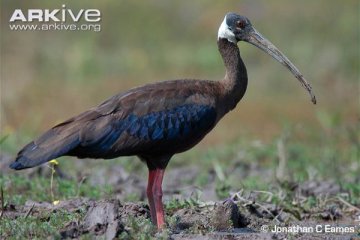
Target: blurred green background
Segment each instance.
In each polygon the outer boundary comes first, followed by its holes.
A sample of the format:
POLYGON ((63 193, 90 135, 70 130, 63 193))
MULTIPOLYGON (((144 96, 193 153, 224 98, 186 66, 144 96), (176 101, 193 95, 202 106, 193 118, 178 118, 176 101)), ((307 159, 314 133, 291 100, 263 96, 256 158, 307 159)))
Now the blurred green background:
MULTIPOLYGON (((51 1, 29 0, 25 1, 1 0, 1 136, 8 136, 2 144, 2 150, 13 155, 27 142, 55 124, 98 104, 110 96, 138 85, 161 80, 188 78, 211 79, 218 80, 224 76, 224 67, 216 46, 217 30, 227 12, 232 11, 247 16, 252 22, 255 28, 276 45, 300 70, 312 85, 318 100, 317 106, 312 104, 306 92, 286 69, 261 51, 246 43, 239 43, 242 57, 248 69, 249 83, 247 93, 236 109, 227 115, 196 149, 186 155, 177 157, 174 164, 181 165, 192 160, 181 160, 202 157, 211 146, 218 149, 219 160, 232 158, 240 148, 258 141, 273 148, 284 133, 291 132, 290 144, 294 149, 289 154, 298 168, 304 166, 302 161, 297 162, 299 155, 318 170, 327 172, 328 177, 337 172, 341 178, 350 172, 356 176, 359 170, 359 48, 359 0, 286 1, 282 0, 211 1, 207 0, 191 1, 116 1, 51 1), (102 12, 101 32, 85 31, 11 31, 8 26, 11 13, 17 8, 61 8, 62 3, 74 11, 81 9, 96 8, 102 12), (219 153, 229 146, 234 146, 226 158, 219 153), (339 166, 346 168, 339 172, 339 166)), ((274 154, 263 152, 268 159, 276 158, 276 146, 274 154)))

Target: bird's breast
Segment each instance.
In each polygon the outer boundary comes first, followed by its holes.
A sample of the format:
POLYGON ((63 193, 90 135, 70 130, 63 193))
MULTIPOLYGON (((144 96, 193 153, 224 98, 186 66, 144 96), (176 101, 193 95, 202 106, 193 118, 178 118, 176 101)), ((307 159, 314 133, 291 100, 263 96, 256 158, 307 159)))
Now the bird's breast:
MULTIPOLYGON (((188 104, 161 111, 149 113, 142 116, 130 115, 125 121, 126 129, 124 134, 133 139, 135 145, 144 146, 137 151, 145 152, 159 152, 166 151, 174 153, 184 151, 198 143, 212 128, 215 124, 216 118, 216 112, 214 107, 204 105, 188 104)), ((120 142, 115 144, 122 144, 120 142)))

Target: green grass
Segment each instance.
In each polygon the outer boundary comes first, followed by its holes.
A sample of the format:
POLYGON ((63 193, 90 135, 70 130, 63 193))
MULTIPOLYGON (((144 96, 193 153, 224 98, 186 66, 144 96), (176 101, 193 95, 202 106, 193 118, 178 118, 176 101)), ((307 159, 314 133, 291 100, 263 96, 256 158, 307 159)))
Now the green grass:
POLYGON ((81 220, 84 216, 85 212, 83 211, 70 213, 65 210, 59 210, 51 212, 44 212, 37 216, 22 216, 15 219, 11 219, 3 218, 0 222, 0 237, 3 237, 7 239, 42 239, 45 237, 51 236, 55 239, 60 239, 59 231, 67 224, 72 221, 77 221, 81 220))
MULTIPOLYGON (((27 200, 52 202, 50 182, 50 178, 39 176, 35 176, 30 179, 27 177, 17 174, 0 176, 0 184, 3 188, 5 201, 6 202, 18 205, 23 205, 27 200)), ((82 183, 72 180, 66 180, 55 177, 53 190, 54 194, 54 200, 61 200, 79 197, 87 197, 91 199, 97 199, 111 196, 111 186, 93 186, 86 183, 82 183)))
POLYGON ((166 229, 158 234, 156 227, 154 227, 154 226, 149 219, 143 219, 135 218, 130 216, 128 222, 129 230, 124 232, 120 234, 119 239, 136 240, 142 240, 159 239, 164 240, 169 239, 169 230, 166 229))

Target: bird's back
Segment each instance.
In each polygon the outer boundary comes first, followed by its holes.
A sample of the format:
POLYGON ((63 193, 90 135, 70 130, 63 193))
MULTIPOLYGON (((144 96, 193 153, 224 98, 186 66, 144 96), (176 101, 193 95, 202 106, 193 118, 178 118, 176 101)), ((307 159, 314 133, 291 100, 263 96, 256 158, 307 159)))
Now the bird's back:
POLYGON ((18 169, 32 167, 63 155, 69 155, 84 158, 111 158, 129 155, 149 156, 170 155, 187 150, 200 141, 215 125, 217 121, 217 103, 220 90, 219 82, 194 80, 174 80, 145 85, 114 96, 110 98, 98 106, 80 114, 54 127, 26 146, 19 153, 12 167, 18 169))

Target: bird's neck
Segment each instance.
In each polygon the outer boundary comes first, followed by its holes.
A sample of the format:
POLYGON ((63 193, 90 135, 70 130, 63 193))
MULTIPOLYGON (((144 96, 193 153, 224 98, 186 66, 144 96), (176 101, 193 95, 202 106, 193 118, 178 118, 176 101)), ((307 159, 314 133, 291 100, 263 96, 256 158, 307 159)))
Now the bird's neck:
POLYGON ((226 70, 226 73, 224 79, 220 81, 224 89, 223 96, 222 100, 223 100, 222 104, 225 109, 223 109, 227 112, 233 109, 241 99, 244 95, 247 87, 248 80, 246 68, 240 56, 240 52, 238 46, 234 43, 230 42, 225 39, 219 38, 218 43, 218 47, 224 62, 226 70))

